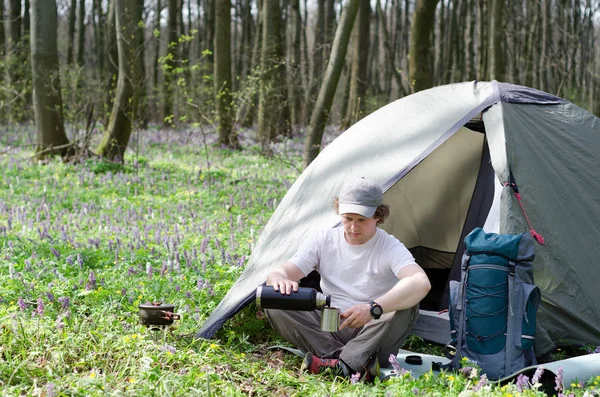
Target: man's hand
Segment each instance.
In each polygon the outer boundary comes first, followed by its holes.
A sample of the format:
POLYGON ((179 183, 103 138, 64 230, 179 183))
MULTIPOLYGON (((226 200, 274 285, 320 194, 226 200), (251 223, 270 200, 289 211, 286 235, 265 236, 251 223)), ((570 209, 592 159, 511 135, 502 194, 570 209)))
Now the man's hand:
POLYGON ((298 290, 298 282, 293 281, 288 279, 285 279, 281 278, 283 279, 274 280, 272 285, 275 291, 280 291, 282 295, 289 295, 293 292, 291 291, 297 292, 298 290))
POLYGON ((339 330, 346 328, 360 328, 369 322, 374 319, 370 313, 370 304, 359 304, 351 307, 341 314, 340 316, 342 320, 339 330))
POLYGON ((275 291, 280 291, 282 295, 290 295, 293 291, 298 292, 298 282, 304 275, 300 269, 295 265, 288 261, 268 274, 266 284, 273 287, 275 291))

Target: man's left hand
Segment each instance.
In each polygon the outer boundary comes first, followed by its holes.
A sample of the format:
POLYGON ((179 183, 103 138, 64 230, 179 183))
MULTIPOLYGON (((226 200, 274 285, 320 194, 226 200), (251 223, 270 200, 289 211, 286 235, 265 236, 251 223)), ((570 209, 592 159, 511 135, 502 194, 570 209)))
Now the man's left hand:
POLYGON ((346 328, 359 328, 370 322, 373 318, 370 312, 370 304, 359 304, 351 307, 344 312, 340 314, 342 321, 339 330, 346 328))

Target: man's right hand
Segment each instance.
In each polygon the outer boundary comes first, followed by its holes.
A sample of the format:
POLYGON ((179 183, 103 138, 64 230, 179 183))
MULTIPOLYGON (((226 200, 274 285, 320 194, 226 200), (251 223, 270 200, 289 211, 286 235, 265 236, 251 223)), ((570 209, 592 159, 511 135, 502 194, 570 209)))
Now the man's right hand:
POLYGON ((275 280, 272 285, 276 291, 280 291, 282 295, 289 295, 293 292, 291 291, 297 292, 298 290, 298 283, 294 281, 287 279, 278 279, 280 280, 275 280))
POLYGON ((279 291, 285 295, 290 295, 294 290, 294 292, 298 291, 298 282, 304 275, 296 265, 288 261, 281 266, 271 271, 267 277, 266 284, 274 287, 274 290, 279 291))

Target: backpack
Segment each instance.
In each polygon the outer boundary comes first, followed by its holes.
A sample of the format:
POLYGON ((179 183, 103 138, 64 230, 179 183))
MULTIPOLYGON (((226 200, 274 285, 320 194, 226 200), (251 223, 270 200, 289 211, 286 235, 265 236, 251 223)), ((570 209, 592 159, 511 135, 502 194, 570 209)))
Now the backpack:
POLYGON ((455 353, 452 358, 451 367, 458 370, 461 366, 461 359, 465 357, 479 365, 489 379, 497 379, 511 374, 527 366, 536 364, 533 348, 536 328, 536 313, 541 300, 540 290, 533 283, 534 240, 529 233, 515 235, 488 233, 477 227, 465 239, 465 252, 461 261, 461 281, 450 281, 449 313, 451 333, 451 345, 455 347, 455 353))

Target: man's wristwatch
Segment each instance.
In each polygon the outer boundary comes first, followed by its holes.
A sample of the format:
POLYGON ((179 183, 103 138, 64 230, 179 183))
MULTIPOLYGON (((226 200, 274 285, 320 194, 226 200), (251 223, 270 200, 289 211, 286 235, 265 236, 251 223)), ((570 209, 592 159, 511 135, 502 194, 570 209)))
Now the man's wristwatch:
POLYGON ((374 301, 372 301, 368 304, 370 304, 370 313, 374 319, 379 319, 383 313, 383 310, 381 306, 374 301))

